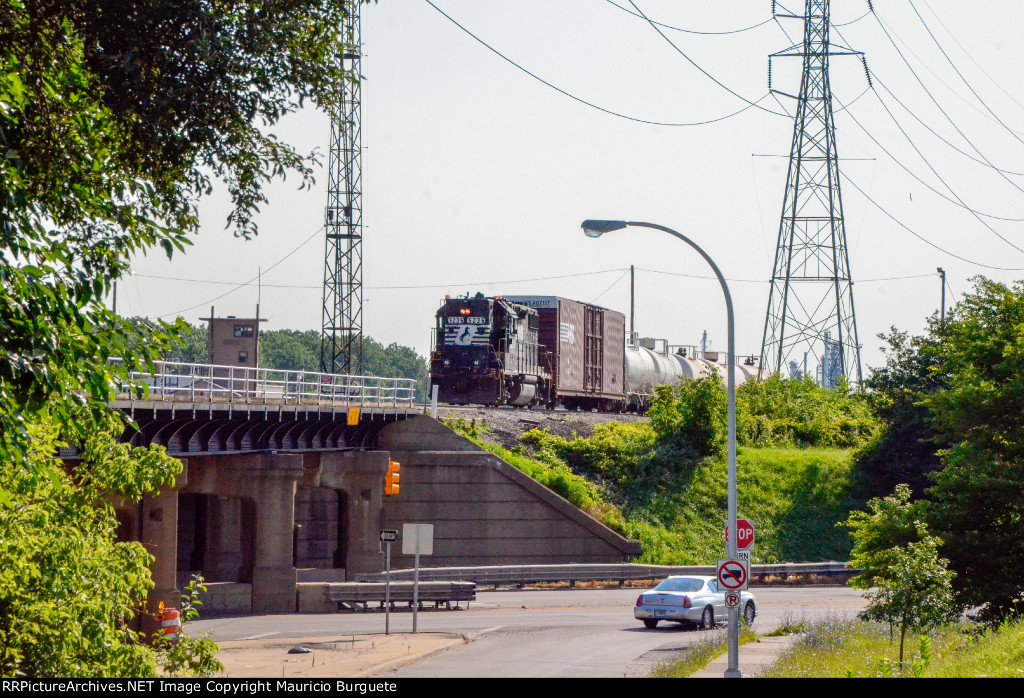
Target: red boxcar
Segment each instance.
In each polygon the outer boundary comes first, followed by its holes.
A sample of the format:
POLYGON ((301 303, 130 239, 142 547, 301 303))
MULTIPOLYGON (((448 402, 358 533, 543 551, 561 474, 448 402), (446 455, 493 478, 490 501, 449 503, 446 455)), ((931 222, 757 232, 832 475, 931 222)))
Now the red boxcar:
POLYGON ((518 295, 503 297, 515 303, 535 308, 539 315, 538 342, 546 353, 553 376, 553 400, 569 408, 620 409, 625 402, 624 383, 625 318, 622 313, 597 306, 554 296, 528 296, 518 295))

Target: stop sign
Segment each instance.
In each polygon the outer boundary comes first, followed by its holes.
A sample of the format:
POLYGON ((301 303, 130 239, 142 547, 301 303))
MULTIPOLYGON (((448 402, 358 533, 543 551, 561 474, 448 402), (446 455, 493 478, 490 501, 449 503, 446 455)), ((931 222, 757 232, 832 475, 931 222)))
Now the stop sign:
POLYGON ((755 529, 753 523, 745 519, 737 520, 737 549, 742 550, 753 549, 755 541, 755 529))
MULTIPOLYGON (((755 538, 755 529, 753 523, 745 519, 737 519, 737 550, 750 550, 754 548, 755 538)), ((729 530, 727 525, 725 538, 727 544, 729 541, 729 530)))

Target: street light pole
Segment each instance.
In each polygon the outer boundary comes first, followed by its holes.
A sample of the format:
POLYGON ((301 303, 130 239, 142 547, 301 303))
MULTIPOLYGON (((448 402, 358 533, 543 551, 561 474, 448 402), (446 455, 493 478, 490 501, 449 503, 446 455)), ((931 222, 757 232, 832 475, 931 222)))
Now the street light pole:
MULTIPOLYGON (((728 527, 727 556, 731 561, 737 558, 737 531, 736 426, 735 375, 735 344, 733 303, 725 278, 716 264, 704 250, 685 235, 666 227, 652 223, 629 221, 585 220, 581 226, 588 237, 596 238, 605 233, 630 227, 645 227, 665 232, 688 244, 698 252, 712 268, 721 285, 726 300, 728 331, 727 382, 728 404, 728 527)), ((738 664, 739 626, 739 608, 728 608, 728 666, 724 677, 741 677, 738 664)))

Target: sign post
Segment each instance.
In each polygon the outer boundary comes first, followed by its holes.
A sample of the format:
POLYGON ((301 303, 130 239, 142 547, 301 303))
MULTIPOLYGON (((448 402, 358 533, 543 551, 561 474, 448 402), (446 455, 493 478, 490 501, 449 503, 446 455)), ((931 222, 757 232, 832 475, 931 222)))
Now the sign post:
POLYGON ((414 555, 414 587, 413 610, 413 633, 417 633, 419 572, 419 561, 420 555, 432 555, 434 524, 403 524, 402 553, 414 555))
POLYGON ((397 540, 397 530, 380 530, 380 541, 384 543, 386 548, 386 573, 385 596, 385 611, 386 615, 385 634, 389 635, 390 605, 390 580, 391 558, 391 543, 397 540))

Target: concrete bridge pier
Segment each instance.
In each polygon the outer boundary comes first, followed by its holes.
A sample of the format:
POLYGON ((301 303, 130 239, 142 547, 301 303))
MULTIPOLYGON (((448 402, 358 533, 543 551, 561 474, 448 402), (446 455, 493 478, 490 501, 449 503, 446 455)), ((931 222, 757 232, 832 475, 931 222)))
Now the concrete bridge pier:
MULTIPOLYGON (((227 571, 226 565, 236 558, 244 569, 247 565, 246 546, 251 542, 252 611, 258 613, 286 613, 294 610, 295 569, 293 565, 293 525, 295 489, 303 471, 303 455, 279 453, 262 453, 195 457, 188 460, 188 481, 181 493, 209 495, 236 499, 238 504, 214 505, 212 512, 207 511, 206 537, 203 566, 215 574, 227 571), (242 510, 251 506, 253 510, 250 532, 244 524, 242 510), (239 516, 232 515, 237 505, 239 516)), ((240 575, 243 580, 247 572, 242 568, 240 575)))

